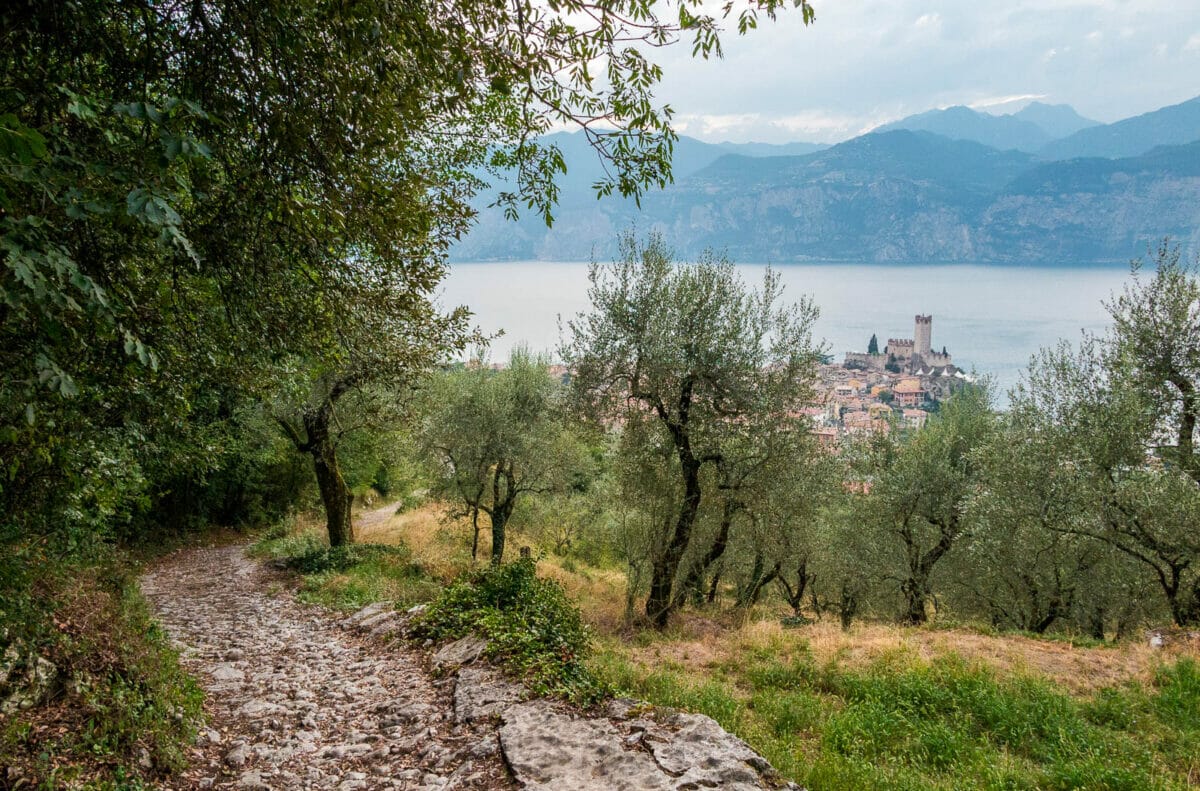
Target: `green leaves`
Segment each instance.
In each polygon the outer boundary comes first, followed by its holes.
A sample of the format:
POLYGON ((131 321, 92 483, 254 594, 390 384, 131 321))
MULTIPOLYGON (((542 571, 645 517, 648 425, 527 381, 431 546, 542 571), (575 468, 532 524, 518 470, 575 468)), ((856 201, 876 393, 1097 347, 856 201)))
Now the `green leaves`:
POLYGON ((156 371, 158 367, 158 358, 144 343, 131 332, 127 330, 123 332, 124 338, 124 350, 125 354, 131 357, 135 357, 139 363, 156 371))
POLYGON ((20 165, 28 166, 48 156, 46 140, 38 131, 22 124, 14 113, 0 114, 0 157, 20 165))
MULTIPOLYGON (((61 369, 55 362, 45 355, 39 355, 37 361, 39 383, 64 398, 71 398, 78 395, 79 391, 77 386, 71 376, 61 369)), ((30 420, 32 404, 27 405, 26 416, 30 420)))
POLYGON ((139 187, 131 191, 126 200, 126 209, 128 215, 153 226, 178 226, 182 220, 180 216, 165 198, 147 189, 139 187))

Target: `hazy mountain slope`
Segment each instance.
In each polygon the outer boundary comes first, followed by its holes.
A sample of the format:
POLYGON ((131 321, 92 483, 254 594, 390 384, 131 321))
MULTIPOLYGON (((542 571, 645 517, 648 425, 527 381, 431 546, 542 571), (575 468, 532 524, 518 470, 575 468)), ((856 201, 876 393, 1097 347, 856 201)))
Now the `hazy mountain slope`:
POLYGON ((640 209, 632 201, 615 198, 595 200, 584 171, 579 188, 565 191, 552 229, 532 215, 510 224, 495 210, 482 211, 477 227, 451 253, 458 260, 582 260, 612 256, 618 234, 629 227, 660 229, 682 255, 691 256, 708 246, 727 250, 735 260, 787 262, 803 260, 1064 263, 1119 262, 1140 254, 1166 235, 1200 252, 1200 142, 1159 148, 1140 156, 1119 159, 1089 158, 1047 162, 1029 154, 921 132, 900 130, 866 135, 812 154, 786 157, 713 156, 714 147, 682 140, 679 150, 682 176, 665 190, 647 193, 640 209))
POLYGON ((1053 105, 1035 101, 1016 113, 1011 114, 1011 117, 1032 123, 1040 128, 1051 138, 1055 139, 1065 137, 1086 128, 1099 126, 1100 122, 1080 116, 1070 105, 1062 104, 1053 105))
POLYGON ((726 248, 735 259, 786 261, 821 258, 881 261, 896 260, 971 259, 977 257, 969 232, 972 218, 989 204, 990 196, 1031 165, 1031 156, 1015 151, 1002 152, 968 141, 953 141, 923 132, 893 131, 863 136, 807 157, 761 159, 723 158, 667 192, 652 196, 645 204, 645 219, 659 225, 682 251, 692 254, 707 246, 726 248))
POLYGON ((802 142, 792 142, 781 144, 755 143, 739 143, 723 142, 715 145, 727 153, 755 157, 802 156, 830 148, 829 144, 802 142))
POLYGON ((1000 192, 980 218, 976 234, 978 246, 988 260, 1053 263, 1128 259, 1142 254, 1168 235, 1193 250, 1200 250, 1200 141, 1186 145, 1158 148, 1140 157, 1113 160, 1093 158, 1043 164, 1023 174, 1000 192))
POLYGON ((1084 129, 1065 138, 1048 143, 1038 152, 1044 159, 1059 160, 1081 157, 1104 157, 1113 158, 1138 156, 1158 146, 1184 144, 1200 139, 1200 96, 1191 100, 1110 124, 1084 129))
POLYGON ((1013 149, 1031 152, 1037 151, 1051 140, 1052 136, 1035 123, 1012 115, 997 116, 975 111, 962 105, 915 115, 879 127, 875 132, 882 132, 896 130, 926 131, 956 140, 969 140, 1002 150, 1013 149))

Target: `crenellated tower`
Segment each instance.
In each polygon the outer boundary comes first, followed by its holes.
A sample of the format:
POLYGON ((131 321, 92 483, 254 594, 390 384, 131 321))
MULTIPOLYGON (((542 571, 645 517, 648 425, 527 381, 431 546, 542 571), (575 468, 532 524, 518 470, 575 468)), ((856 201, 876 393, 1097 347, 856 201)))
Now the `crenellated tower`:
POLYGON ((920 357, 925 358, 929 356, 931 351, 931 335, 932 315, 916 315, 913 338, 914 342, 914 353, 920 357))

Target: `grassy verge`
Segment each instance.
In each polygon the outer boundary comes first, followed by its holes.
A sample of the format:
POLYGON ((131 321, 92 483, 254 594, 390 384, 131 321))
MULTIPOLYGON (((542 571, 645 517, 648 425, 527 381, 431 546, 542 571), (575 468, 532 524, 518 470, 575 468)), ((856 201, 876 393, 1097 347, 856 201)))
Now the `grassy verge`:
POLYGON ((1082 698, 1070 696, 1045 680, 1017 673, 1000 675, 984 665, 968 663, 951 654, 927 660, 902 652, 855 669, 834 661, 819 663, 803 648, 765 645, 715 665, 704 676, 672 661, 644 664, 632 659, 623 645, 610 643, 594 664, 599 677, 655 704, 706 713, 757 748, 785 775, 816 791, 851 789, 1187 789, 1200 780, 1200 667, 1188 657, 1161 667, 1150 684, 1132 682, 1082 698))
POLYGON ((299 597, 304 601, 342 610, 355 610, 375 601, 389 601, 405 606, 430 600, 441 590, 443 582, 414 560, 410 551, 403 545, 358 544, 333 550, 328 547, 321 525, 311 519, 301 518, 293 525, 284 525, 270 531, 251 548, 251 555, 281 561, 301 575, 299 597))
POLYGON ((48 698, 37 706, 0 715, 0 787, 17 786, 20 779, 33 788, 133 789, 154 786, 155 780, 181 768, 201 717, 202 691, 180 668, 177 654, 156 624, 138 590, 133 568, 106 550, 97 550, 86 558, 65 562, 48 555, 21 559, 39 570, 39 579, 17 601, 0 608, 6 621, 0 653, 11 648, 10 656, 32 652, 56 667, 48 698))

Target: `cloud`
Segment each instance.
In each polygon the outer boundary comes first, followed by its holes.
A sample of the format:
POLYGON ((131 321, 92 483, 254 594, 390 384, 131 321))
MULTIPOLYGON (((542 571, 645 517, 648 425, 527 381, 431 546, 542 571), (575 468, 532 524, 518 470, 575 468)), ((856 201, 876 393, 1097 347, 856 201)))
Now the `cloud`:
POLYGON ((877 124, 861 117, 815 110, 790 114, 745 113, 737 114, 681 114, 676 116, 674 124, 678 132, 711 142, 727 141, 784 142, 799 140, 818 142, 836 142, 865 132, 877 124))
POLYGON ((742 38, 729 31, 723 36, 725 58, 701 62, 690 58, 690 47, 672 47, 658 51, 666 75, 655 96, 673 107, 679 120, 687 119, 688 133, 741 141, 840 140, 881 122, 939 107, 963 104, 983 110, 1035 99, 1070 104, 1085 116, 1108 122, 1190 99, 1197 91, 1192 66, 1200 49, 1200 2, 1173 0, 1010 0, 1005 3, 965 3, 960 0, 820 0, 815 25, 805 27, 797 14, 785 13, 742 38))
POLYGON ((940 29, 942 20, 941 15, 937 13, 926 13, 917 18, 913 25, 919 29, 940 29))
POLYGON ((969 102, 965 106, 975 109, 983 109, 1002 106, 1019 102, 1036 101, 1048 98, 1046 94, 1022 94, 990 97, 969 102))

